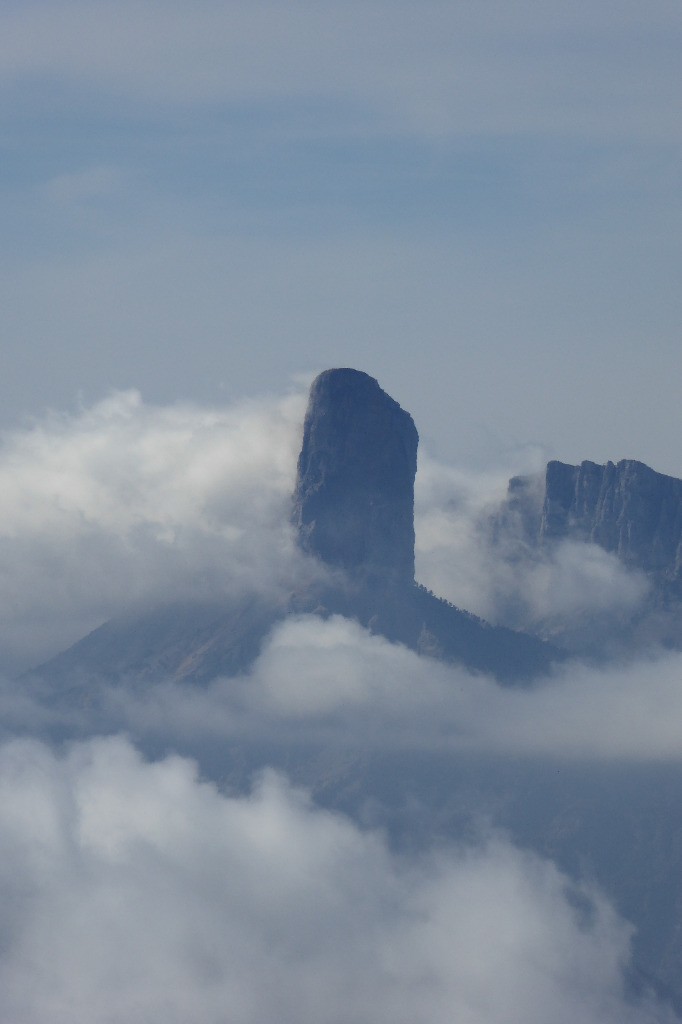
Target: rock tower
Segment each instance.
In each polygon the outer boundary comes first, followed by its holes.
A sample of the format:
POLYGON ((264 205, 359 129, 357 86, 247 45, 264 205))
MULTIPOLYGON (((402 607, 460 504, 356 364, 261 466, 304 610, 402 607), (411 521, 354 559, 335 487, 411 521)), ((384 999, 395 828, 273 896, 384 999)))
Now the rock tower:
POLYGON ((417 461, 418 434, 411 416, 367 374, 347 367, 323 371, 312 384, 298 465, 293 517, 302 547, 331 567, 345 569, 350 576, 370 585, 412 584, 414 580, 414 483, 417 461))

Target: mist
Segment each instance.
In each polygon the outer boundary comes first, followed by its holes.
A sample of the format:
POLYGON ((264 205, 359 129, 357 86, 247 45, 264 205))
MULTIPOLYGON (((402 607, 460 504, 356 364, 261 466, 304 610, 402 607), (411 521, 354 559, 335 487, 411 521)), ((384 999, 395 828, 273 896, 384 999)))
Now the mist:
POLYGON ((292 387, 290 396, 234 404, 230 407, 204 408, 181 403, 165 407, 147 405, 136 391, 118 392, 75 414, 51 414, 26 428, 5 432, 0 450, 0 670, 13 672, 28 668, 73 642, 121 610, 180 597, 200 600, 219 596, 275 592, 305 570, 288 524, 288 504, 295 470, 305 400, 301 387, 292 387))
POLYGON ((393 856, 381 836, 319 809, 277 775, 266 771, 249 796, 234 798, 199 780, 191 762, 175 757, 150 765, 123 738, 80 743, 59 758, 36 742, 13 742, 0 749, 1 886, 3 897, 0 1009, 3 1018, 28 1024, 163 1020, 209 1024, 229 1018, 235 1022, 400 1021, 446 1022, 455 1018, 476 1024, 556 1022, 595 1024, 673 1020, 672 1015, 650 999, 633 1006, 625 997, 623 969, 628 964, 630 929, 595 891, 573 885, 549 863, 516 849, 500 835, 481 836, 475 845, 414 859, 393 856))
MULTIPOLYGON (((0 950, 0 1016, 22 1022, 176 1020, 256 1022, 306 1020, 525 1022, 673 1021, 674 1014, 654 984, 636 984, 638 932, 600 878, 560 864, 527 833, 504 830, 496 820, 496 773, 579 774, 681 764, 681 654, 654 648, 603 666, 573 658, 529 686, 502 688, 491 678, 415 654, 339 616, 292 615, 276 624, 248 672, 195 687, 167 681, 92 681, 66 702, 12 673, 37 663, 118 611, 168 600, 283 594, 320 571, 296 546, 288 519, 304 405, 301 386, 288 393, 214 410, 191 405, 150 406, 136 393, 118 393, 73 415, 53 414, 4 435, 0 457, 0 598, 4 677, 0 689, 0 823, 4 914, 0 950), (421 757, 456 777, 474 757, 493 781, 479 801, 441 780, 429 795, 409 780, 421 757), (386 793, 361 766, 369 760, 396 767, 391 785, 408 787, 393 807, 379 808, 386 793), (396 844, 393 825, 402 814, 403 841, 396 844)), ((497 557, 480 525, 503 495, 507 470, 476 475, 437 464, 424 456, 417 484, 418 578, 437 592, 479 613, 516 605, 528 620, 541 609, 563 616, 630 613, 646 595, 646 583, 592 545, 563 545, 549 557, 514 570, 512 558, 497 557)), ((523 452, 508 474, 529 466, 523 452)))

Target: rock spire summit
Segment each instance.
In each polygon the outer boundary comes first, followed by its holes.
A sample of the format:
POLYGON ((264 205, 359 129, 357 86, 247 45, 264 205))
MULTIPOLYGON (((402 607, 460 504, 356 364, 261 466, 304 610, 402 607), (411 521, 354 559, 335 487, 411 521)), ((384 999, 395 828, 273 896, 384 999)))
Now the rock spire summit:
POLYGON ((412 583, 414 579, 414 483, 417 460, 418 433, 411 416, 366 373, 348 368, 326 369, 315 379, 311 387, 296 481, 293 516, 302 548, 331 566, 341 568, 366 582, 380 584, 412 583))

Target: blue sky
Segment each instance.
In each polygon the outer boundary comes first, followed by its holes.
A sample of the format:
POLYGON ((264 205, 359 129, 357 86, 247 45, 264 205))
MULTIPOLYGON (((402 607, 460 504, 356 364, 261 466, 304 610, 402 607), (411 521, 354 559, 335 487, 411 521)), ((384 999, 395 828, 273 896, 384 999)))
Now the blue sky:
POLYGON ((8 428, 51 407, 66 409, 98 400, 113 388, 138 388, 148 402, 222 403, 241 396, 284 391, 299 377, 332 365, 353 365, 372 373, 413 415, 429 450, 454 463, 494 464, 529 446, 565 460, 639 458, 666 472, 682 475, 679 441, 680 319, 680 53, 682 10, 678 3, 439 2, 135 3, 53 1, 4 4, 0 16, 0 206, 5 227, 0 255, 0 321, 4 361, 0 423, 8 428))

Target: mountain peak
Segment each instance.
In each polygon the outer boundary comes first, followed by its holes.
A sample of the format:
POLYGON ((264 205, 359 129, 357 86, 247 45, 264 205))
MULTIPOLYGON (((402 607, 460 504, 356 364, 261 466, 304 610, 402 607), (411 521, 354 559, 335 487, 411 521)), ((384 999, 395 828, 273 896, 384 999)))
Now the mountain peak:
POLYGON ((349 367, 326 370, 315 379, 311 387, 295 487, 293 520, 298 530, 301 547, 328 565, 377 583, 411 583, 414 579, 414 482, 417 460, 418 433, 411 416, 367 374, 349 367))

